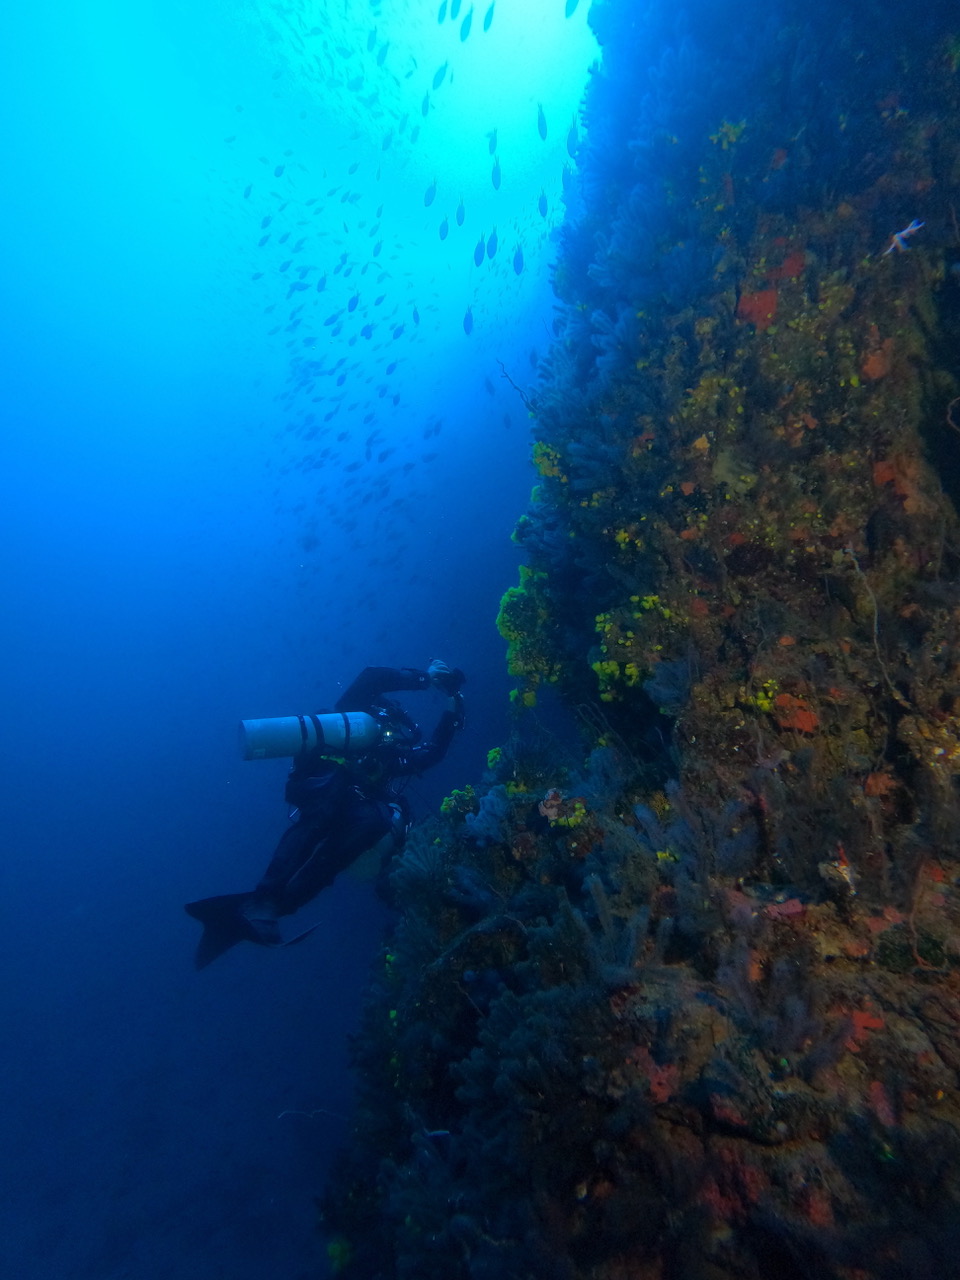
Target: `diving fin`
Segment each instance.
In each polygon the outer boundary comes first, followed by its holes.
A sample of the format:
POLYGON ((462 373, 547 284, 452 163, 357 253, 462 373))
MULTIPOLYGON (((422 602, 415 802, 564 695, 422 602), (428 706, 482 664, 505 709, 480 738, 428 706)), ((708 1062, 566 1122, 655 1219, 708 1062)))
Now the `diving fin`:
POLYGON ((290 946, 300 942, 313 933, 320 926, 318 922, 291 938, 274 945, 290 946))
POLYGON ((197 969, 204 968, 239 942, 246 941, 269 947, 289 946, 301 941, 311 934, 319 925, 313 925, 285 942, 281 937, 276 918, 262 907, 251 893, 239 893, 213 897, 186 904, 185 911, 204 925, 204 931, 196 951, 195 963, 197 969))
POLYGON ((213 897, 186 904, 185 909, 189 915, 201 922, 205 929, 197 948, 195 962, 198 969, 205 967, 239 942, 248 941, 267 946, 282 945, 276 919, 249 918, 245 910, 251 906, 253 897, 252 893, 239 893, 213 897))

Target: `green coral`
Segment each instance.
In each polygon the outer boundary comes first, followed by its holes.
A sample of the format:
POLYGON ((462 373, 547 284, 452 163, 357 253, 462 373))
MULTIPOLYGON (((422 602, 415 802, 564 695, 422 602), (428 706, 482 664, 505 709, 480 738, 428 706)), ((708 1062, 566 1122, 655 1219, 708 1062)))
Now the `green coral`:
POLYGON ((591 665, 599 680, 599 695, 602 701, 612 701, 619 696, 621 687, 632 688, 639 684, 644 674, 635 662, 620 663, 609 659, 596 661, 591 665))
POLYGON ((445 816, 456 819, 462 818, 468 813, 476 812, 478 808, 478 797, 472 785, 468 784, 464 789, 456 789, 441 802, 440 810, 445 816))
POLYGON ((343 1236, 338 1235, 332 1238, 326 1246, 326 1252, 331 1272, 336 1275, 343 1271, 351 1262, 353 1255, 353 1249, 349 1241, 343 1236))

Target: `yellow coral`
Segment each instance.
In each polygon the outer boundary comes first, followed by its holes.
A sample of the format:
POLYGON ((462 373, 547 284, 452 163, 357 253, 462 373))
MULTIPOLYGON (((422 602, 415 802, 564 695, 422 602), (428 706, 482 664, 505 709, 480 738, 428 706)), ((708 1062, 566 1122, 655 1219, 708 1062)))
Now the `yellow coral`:
POLYGON ((612 701, 616 695, 612 687, 619 679, 620 673, 619 663, 611 660, 597 661, 592 664, 592 668, 599 678, 600 692, 600 698, 604 701, 612 701))
MULTIPOLYGON (((546 652, 547 638, 546 633, 550 615, 545 589, 547 582, 547 573, 520 566, 520 586, 510 588, 503 594, 497 619, 498 631, 508 643, 507 663, 510 674, 534 686, 541 680, 556 681, 560 673, 558 663, 546 652)), ((533 705, 533 702, 524 698, 524 705, 533 705)))
POLYGON ((735 124, 726 120, 722 122, 716 133, 710 135, 710 141, 725 151, 729 149, 738 142, 746 127, 746 119, 735 124))
POLYGON ((744 691, 741 696, 741 701, 746 704, 754 706, 762 712, 768 713, 773 710, 778 689, 778 682, 774 679, 769 679, 764 682, 761 688, 749 694, 744 691))
POLYGON ((671 809, 670 803, 665 793, 661 790, 657 790, 651 794, 648 800, 649 805, 656 815, 661 822, 671 809))
POLYGON ((536 441, 533 446, 532 455, 533 464, 541 476, 557 478, 566 483, 568 478, 562 471, 560 465, 560 454, 558 450, 542 442, 536 441))
POLYGON ((568 814, 558 816, 551 825, 567 827, 575 827, 581 824, 585 819, 587 815, 587 810, 583 801, 579 799, 573 800, 573 811, 568 814))

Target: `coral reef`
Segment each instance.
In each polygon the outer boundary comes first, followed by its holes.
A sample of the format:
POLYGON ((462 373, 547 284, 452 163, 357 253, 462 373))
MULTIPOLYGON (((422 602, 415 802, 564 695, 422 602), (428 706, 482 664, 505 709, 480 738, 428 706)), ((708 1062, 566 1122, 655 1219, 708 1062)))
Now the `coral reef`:
POLYGON ((783 0, 749 23, 730 4, 595 1, 590 16, 605 53, 588 92, 556 283, 563 319, 535 396, 534 497, 515 534, 527 560, 498 617, 516 687, 513 736, 490 755, 488 778, 414 837, 393 876, 401 920, 370 993, 356 1052, 362 1086, 354 1139, 325 1205, 344 1276, 546 1280, 918 1279, 955 1273, 960 1239, 960 571, 958 380, 960 373, 960 16, 939 2, 910 15, 858 0, 842 16, 783 0), (540 727, 533 708, 544 688, 576 712, 584 749, 572 753, 540 727))

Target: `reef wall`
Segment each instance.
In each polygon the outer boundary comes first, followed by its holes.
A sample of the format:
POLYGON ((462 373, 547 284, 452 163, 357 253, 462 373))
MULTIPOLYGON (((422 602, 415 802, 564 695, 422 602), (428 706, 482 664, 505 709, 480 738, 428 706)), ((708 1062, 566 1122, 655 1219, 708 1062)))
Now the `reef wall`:
POLYGON ((346 1276, 661 1280, 670 1277, 923 1277, 956 1274, 960 1245, 960 524, 960 13, 943 2, 910 13, 863 0, 827 10, 791 0, 759 6, 595 0, 590 15, 604 52, 585 99, 585 126, 556 273, 559 333, 531 402, 539 483, 514 535, 526 551, 520 584, 505 593, 499 620, 515 680, 516 731, 490 755, 488 778, 449 797, 440 816, 414 834, 392 879, 402 917, 371 992, 356 1052, 362 1084, 353 1143, 324 1208, 334 1264, 346 1276), (538 724, 536 704, 546 691, 576 713, 583 749, 572 751, 538 724))

